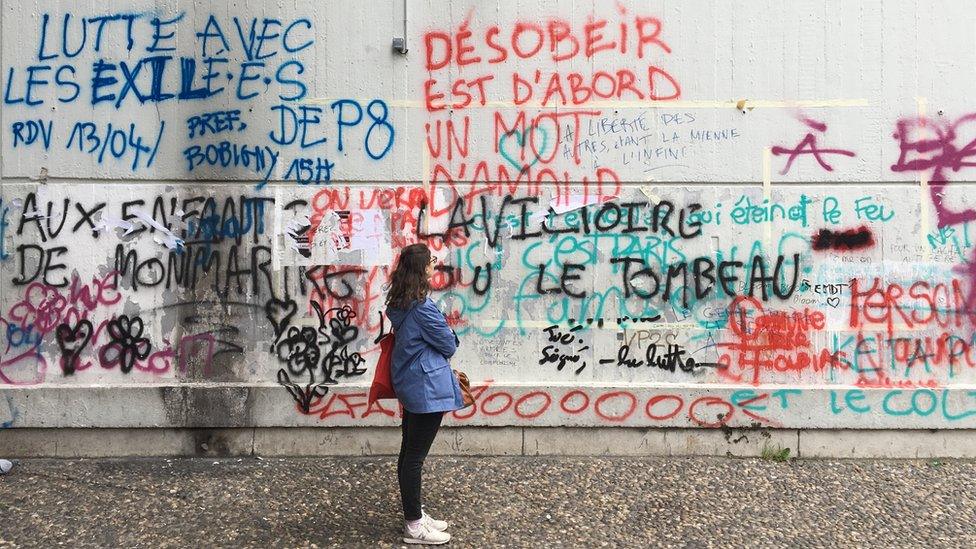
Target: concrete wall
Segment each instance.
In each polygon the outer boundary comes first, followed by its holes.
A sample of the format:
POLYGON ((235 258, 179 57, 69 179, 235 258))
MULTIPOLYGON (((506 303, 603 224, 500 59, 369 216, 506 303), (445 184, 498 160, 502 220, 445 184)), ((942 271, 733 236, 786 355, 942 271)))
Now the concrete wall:
POLYGON ((474 380, 479 402, 449 418, 456 426, 834 429, 968 429, 976 426, 976 355, 973 319, 976 200, 970 182, 976 119, 970 97, 976 51, 960 47, 976 22, 966 2, 707 2, 409 2, 369 2, 106 2, 101 5, 3 0, 1 13, 0 234, 0 425, 11 428, 217 428, 394 426, 396 405, 364 406, 380 335, 390 328, 381 315, 386 276, 399 248, 420 240, 432 245, 438 257, 435 297, 464 342, 454 362, 474 380), (406 28, 407 54, 390 48, 406 28))

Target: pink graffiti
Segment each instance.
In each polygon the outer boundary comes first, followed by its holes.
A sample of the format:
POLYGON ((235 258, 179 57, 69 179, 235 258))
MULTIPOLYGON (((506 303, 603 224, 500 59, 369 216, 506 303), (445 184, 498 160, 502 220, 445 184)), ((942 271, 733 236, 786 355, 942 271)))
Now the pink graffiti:
MULTIPOLYGON (((976 209, 955 210, 947 205, 945 199, 945 190, 950 183, 947 176, 948 171, 958 172, 964 168, 976 166, 976 130, 976 112, 962 116, 953 122, 922 117, 909 118, 898 121, 893 136, 899 145, 900 152, 898 161, 890 167, 895 172, 929 172, 929 194, 936 212, 939 229, 976 220, 976 209)), ((966 264, 955 268, 954 272, 971 281, 966 301, 966 309, 970 311, 976 306, 976 250, 966 264)))
MULTIPOLYGON (((780 174, 784 175, 788 173, 796 159, 801 155, 808 154, 813 155, 814 158, 822 168, 828 171, 833 171, 833 167, 825 161, 821 155, 834 154, 839 154, 845 156, 852 157, 856 156, 854 152, 842 149, 827 149, 819 148, 817 142, 817 136, 809 131, 796 147, 790 149, 785 147, 777 146, 772 147, 771 152, 774 156, 784 155, 788 155, 786 163, 780 174)), ((827 127, 825 123, 807 118, 802 119, 804 124, 815 131, 822 133, 826 133, 827 127)))
POLYGON ((56 287, 37 282, 30 283, 25 290, 22 299, 11 307, 8 313, 10 319, 17 322, 18 328, 25 329, 31 326, 42 337, 51 332, 62 322, 73 321, 88 317, 90 312, 101 306, 112 306, 123 299, 114 282, 115 272, 113 271, 100 278, 93 278, 90 283, 81 284, 77 275, 73 276, 66 294, 56 287))
MULTIPOLYGON (((209 377, 213 360, 217 352, 217 338, 210 331, 196 334, 179 336, 174 345, 168 338, 163 338, 163 346, 153 350, 144 358, 135 360, 132 369, 153 375, 163 375, 174 371, 174 362, 178 372, 185 375, 190 369, 191 363, 198 363, 204 377, 209 377)), ((92 336, 90 352, 93 358, 78 361, 76 371, 86 370, 96 363, 104 370, 117 369, 120 365, 117 354, 113 357, 111 353, 103 352, 112 344, 105 335, 112 319, 105 319, 98 324, 92 336)))
POLYGON ((963 211, 953 211, 944 204, 943 191, 948 184, 947 171, 957 172, 964 168, 976 166, 976 160, 971 159, 976 153, 976 124, 970 127, 972 138, 961 139, 965 144, 960 147, 957 142, 969 123, 976 122, 976 112, 961 117, 953 122, 931 119, 923 117, 904 119, 897 122, 893 137, 898 142, 900 151, 898 161, 890 167, 895 172, 929 172, 930 196, 937 212, 940 228, 965 222, 976 220, 976 210, 971 208, 963 211))
POLYGON ((32 325, 40 335, 44 335, 54 330, 61 320, 62 312, 69 302, 56 288, 35 282, 30 284, 25 291, 22 300, 13 305, 9 311, 9 316, 22 330, 32 325))

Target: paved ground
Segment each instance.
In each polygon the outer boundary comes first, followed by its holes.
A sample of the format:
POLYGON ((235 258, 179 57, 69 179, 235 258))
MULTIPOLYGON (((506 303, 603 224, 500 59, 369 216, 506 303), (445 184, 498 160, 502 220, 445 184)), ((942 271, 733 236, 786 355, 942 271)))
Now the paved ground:
MULTIPOLYGON (((646 546, 724 547, 729 546, 976 547, 976 463, 968 461, 799 461, 782 463, 752 459, 517 458, 429 458, 425 478, 428 512, 455 522, 453 547, 646 546)), ((10 474, 0 477, 0 547, 64 546, 83 547, 399 546, 399 503, 395 490, 393 458, 314 458, 310 459, 40 460, 21 462, 10 474)))

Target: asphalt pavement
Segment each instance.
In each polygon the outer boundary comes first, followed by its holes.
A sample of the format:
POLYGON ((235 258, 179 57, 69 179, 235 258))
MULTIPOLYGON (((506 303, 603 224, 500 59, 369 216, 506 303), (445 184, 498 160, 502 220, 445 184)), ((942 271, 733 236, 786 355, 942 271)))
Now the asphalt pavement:
MULTIPOLYGON (((779 461, 723 458, 674 458, 430 457, 425 468, 424 491, 428 514, 452 522, 453 547, 976 547, 976 463, 970 461, 822 460, 779 461)), ((395 457, 365 458, 60 460, 23 460, 0 479, 0 547, 402 547, 400 507, 395 485, 395 457)))

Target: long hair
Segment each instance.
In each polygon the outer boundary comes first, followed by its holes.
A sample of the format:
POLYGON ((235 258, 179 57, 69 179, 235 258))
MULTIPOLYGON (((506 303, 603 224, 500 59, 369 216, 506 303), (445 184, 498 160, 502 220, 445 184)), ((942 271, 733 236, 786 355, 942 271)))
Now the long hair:
POLYGON ((395 268, 390 278, 386 300, 386 306, 398 309, 409 309, 414 302, 425 300, 431 290, 426 271, 432 257, 429 247, 421 242, 407 246, 402 249, 395 268))

